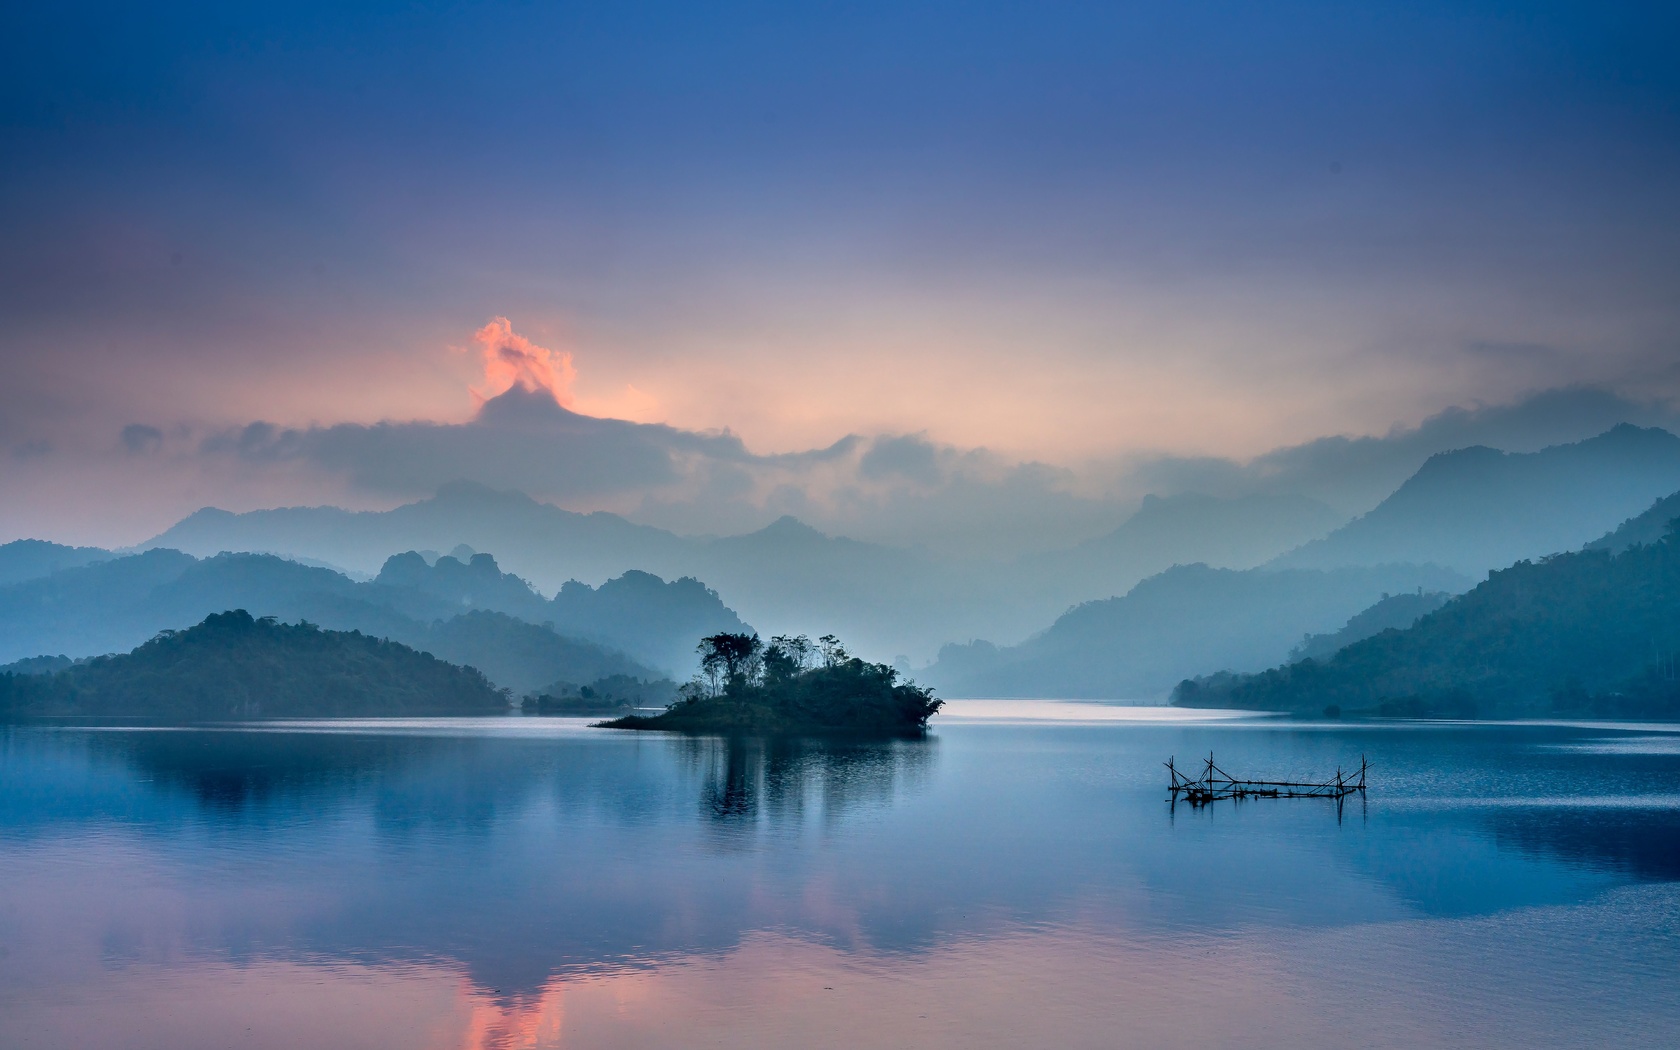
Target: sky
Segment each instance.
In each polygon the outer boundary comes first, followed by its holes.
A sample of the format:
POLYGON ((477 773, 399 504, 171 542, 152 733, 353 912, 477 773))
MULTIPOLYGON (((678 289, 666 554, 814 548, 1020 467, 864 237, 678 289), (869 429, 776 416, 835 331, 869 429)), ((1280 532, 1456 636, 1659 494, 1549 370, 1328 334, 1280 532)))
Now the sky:
MULTIPOLYGON (((68 4, 9 5, 0 15, 0 535, 133 544, 199 506, 390 505, 425 494, 445 471, 690 532, 745 530, 789 511, 834 529, 895 542, 939 542, 969 516, 972 546, 1065 542, 1111 527, 1145 491, 1219 487, 1330 438, 1419 440, 1460 423, 1547 417, 1559 440, 1619 414, 1662 423, 1680 384, 1680 12, 1665 4, 1366 3, 68 4)), ((1371 482, 1318 493, 1349 513, 1369 505, 1371 482)))

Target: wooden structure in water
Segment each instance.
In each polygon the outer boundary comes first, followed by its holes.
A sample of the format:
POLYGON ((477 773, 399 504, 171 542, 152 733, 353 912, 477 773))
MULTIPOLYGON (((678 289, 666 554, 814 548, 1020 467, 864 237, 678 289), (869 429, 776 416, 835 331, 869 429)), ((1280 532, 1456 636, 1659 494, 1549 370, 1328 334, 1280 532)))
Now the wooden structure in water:
POLYGON ((1240 779, 1231 776, 1218 766, 1211 752, 1195 778, 1178 768, 1171 757, 1165 765, 1169 769, 1171 801, 1175 803, 1182 798, 1194 807, 1225 799, 1268 798, 1326 798, 1340 801, 1355 793, 1363 797, 1366 789, 1367 764, 1363 756, 1356 772, 1346 772, 1338 767, 1333 778, 1320 782, 1295 782, 1240 779))

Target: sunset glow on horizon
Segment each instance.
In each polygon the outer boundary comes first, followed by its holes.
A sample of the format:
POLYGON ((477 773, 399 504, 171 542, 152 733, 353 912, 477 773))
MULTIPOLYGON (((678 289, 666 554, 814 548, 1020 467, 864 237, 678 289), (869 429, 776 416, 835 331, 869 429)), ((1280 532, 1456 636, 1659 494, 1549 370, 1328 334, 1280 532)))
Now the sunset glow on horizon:
MULTIPOLYGON (((8 55, 3 269, 0 416, 8 536, 87 526, 48 490, 119 491, 135 516, 157 524, 204 505, 256 506, 295 501, 388 507, 398 496, 293 460, 285 471, 209 454, 254 424, 288 431, 424 423, 465 426, 506 390, 542 391, 580 415, 735 437, 755 457, 805 456, 838 443, 915 436, 956 461, 1060 471, 1059 488, 1131 505, 1151 488, 1133 468, 1164 458, 1241 463, 1330 436, 1386 438, 1454 410, 1513 409, 1556 390, 1619 398, 1656 421, 1680 393, 1680 256, 1670 236, 1680 164, 1674 66, 1657 50, 1664 18, 1441 7, 1267 12, 1209 3, 1160 17, 1141 7, 988 5, 951 26, 937 10, 872 4, 845 11, 757 11, 751 4, 706 17, 672 8, 645 25, 627 12, 488 7, 370 12, 353 24, 324 6, 196 18, 110 13, 68 33, 50 12, 16 13, 9 39, 41 42, 8 55)), ((775 516, 764 482, 740 514, 693 517, 697 529, 731 529, 775 516)), ((632 510, 668 491, 635 498, 536 492, 570 507, 632 510)))

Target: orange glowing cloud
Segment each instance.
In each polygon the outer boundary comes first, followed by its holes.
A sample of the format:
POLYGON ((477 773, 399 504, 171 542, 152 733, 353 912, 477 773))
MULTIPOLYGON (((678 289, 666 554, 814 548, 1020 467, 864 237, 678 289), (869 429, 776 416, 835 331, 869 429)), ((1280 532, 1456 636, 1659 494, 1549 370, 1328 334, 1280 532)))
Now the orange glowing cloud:
POLYGON ((485 387, 474 390, 475 395, 485 400, 503 393, 517 385, 530 392, 547 391, 561 407, 572 408, 574 401, 573 388, 576 372, 571 352, 552 350, 538 345, 514 331, 507 317, 497 317, 473 334, 473 341, 480 348, 485 370, 485 387))

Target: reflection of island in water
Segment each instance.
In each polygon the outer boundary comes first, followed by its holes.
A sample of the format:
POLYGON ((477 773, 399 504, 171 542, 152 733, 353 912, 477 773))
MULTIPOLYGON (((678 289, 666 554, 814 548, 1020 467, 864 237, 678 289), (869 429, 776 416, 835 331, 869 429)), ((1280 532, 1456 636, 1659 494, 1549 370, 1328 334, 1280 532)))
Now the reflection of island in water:
POLYGON ((368 776, 385 776, 416 763, 439 759, 445 751, 459 751, 465 742, 389 735, 227 730, 187 728, 90 733, 90 747, 95 755, 120 760, 156 784, 184 791, 200 804, 225 816, 270 801, 284 801, 302 795, 351 790, 368 776))
MULTIPOLYGON (((1564 899, 1605 880, 1579 878, 1555 862, 1644 879, 1672 878, 1676 825, 1654 811, 1557 811, 1407 810, 1343 828, 1298 808, 1227 810, 1185 832, 1163 820, 1155 775, 1129 789, 1107 774, 1155 762, 1161 745, 1152 734, 1097 741, 1084 730, 1050 729, 901 740, 766 740, 603 734, 518 718, 423 730, 0 732, 0 772, 28 790, 0 794, 0 833, 25 843, 45 834, 86 852, 85 868, 99 871, 107 828, 146 827, 122 862, 135 878, 171 885, 193 903, 179 936, 195 950, 276 961, 344 959, 399 971, 430 959, 466 980, 486 1026, 522 1025, 544 1014, 564 984, 749 949, 768 931, 807 944, 900 959, 1081 913, 1173 930, 1224 929, 1237 922, 1330 923, 1371 894, 1425 914, 1476 914, 1564 899), (1241 888, 1222 878, 1184 878, 1211 850, 1245 872, 1241 888), (1298 857, 1308 856, 1325 872, 1323 885, 1302 893, 1298 857), (49 823, 35 815, 45 795, 60 807, 49 823), (1524 898, 1512 886, 1526 878, 1536 887, 1524 898)), ((1453 751, 1435 739, 1415 758, 1394 757, 1399 770, 1505 770, 1515 733, 1482 734, 1471 751, 1453 751)), ((41 895, 80 915, 86 890, 61 878, 61 858, 39 871, 41 895)), ((114 895, 101 903, 118 932, 138 922, 144 899, 114 895)), ((1580 762, 1558 759, 1554 776, 1580 786, 1580 762)), ((26 869, 32 850, 10 851, 26 869)))
MULTIPOLYGON (((490 811, 471 800, 510 796, 549 780, 573 804, 631 785, 590 775, 598 755, 572 741, 551 741, 568 759, 559 767, 542 741, 398 734, 181 729, 89 734, 93 754, 122 762, 156 785, 179 790, 227 820, 246 808, 322 794, 346 803, 371 786, 389 803, 402 798, 404 784, 424 785, 423 796, 450 795, 461 809, 490 811)), ((897 793, 926 782, 938 747, 936 739, 828 739, 682 737, 668 740, 682 776, 694 784, 701 813, 716 822, 743 826, 762 819, 774 824, 797 823, 816 817, 831 823, 853 807, 889 804, 897 793)))
POLYGON ((898 791, 925 783, 929 775, 938 742, 930 738, 872 741, 782 738, 731 738, 703 737, 678 741, 687 766, 702 777, 701 812, 716 823, 743 826, 765 819, 773 824, 800 823, 818 813, 825 822, 835 821, 849 808, 890 803, 898 791))
MULTIPOLYGON (((727 847, 750 836, 841 824, 849 814, 891 806, 930 781, 939 745, 934 739, 870 741, 484 735, 188 729, 88 733, 80 739, 97 766, 126 768, 164 808, 147 812, 161 830, 176 826, 186 813, 217 826, 216 847, 201 854, 212 866, 225 851, 261 859, 262 878, 280 886, 308 885, 320 906, 309 920, 242 912, 236 937, 286 955, 341 956, 407 963, 415 955, 458 960, 472 982, 505 1009, 552 982, 601 971, 650 966, 664 958, 732 951, 754 930, 787 922, 823 939, 851 937, 857 916, 809 923, 798 911, 800 867, 777 870, 790 895, 764 895, 763 851, 726 848, 675 860, 671 852, 699 823, 727 847), (364 877, 326 877, 309 859, 348 834, 367 856, 388 858, 364 877), (649 836, 633 854, 600 846, 626 834, 649 836)), ((216 882, 202 888, 213 901, 228 885, 216 882)), ((214 943, 214 922, 200 929, 214 943)), ((896 920, 878 934, 888 941, 896 920)))

